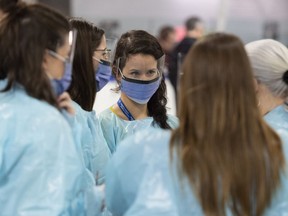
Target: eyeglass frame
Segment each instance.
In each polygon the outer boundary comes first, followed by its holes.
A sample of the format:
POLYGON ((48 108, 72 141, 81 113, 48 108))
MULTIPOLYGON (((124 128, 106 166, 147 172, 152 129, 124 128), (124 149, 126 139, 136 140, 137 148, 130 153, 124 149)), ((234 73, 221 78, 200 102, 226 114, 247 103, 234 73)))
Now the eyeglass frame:
POLYGON ((109 49, 105 48, 106 49, 95 49, 94 52, 103 52, 102 55, 103 56, 106 58, 109 58, 109 55, 111 55, 111 51, 113 50, 109 49))

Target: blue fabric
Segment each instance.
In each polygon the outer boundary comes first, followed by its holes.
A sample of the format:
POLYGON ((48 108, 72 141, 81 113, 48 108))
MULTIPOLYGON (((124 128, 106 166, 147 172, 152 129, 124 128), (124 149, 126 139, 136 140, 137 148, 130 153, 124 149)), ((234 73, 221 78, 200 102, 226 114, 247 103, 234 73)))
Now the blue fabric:
MULTIPOLYGON (((171 132, 158 129, 148 129, 126 139, 122 142, 109 163, 106 176, 106 203, 108 208, 113 214, 113 216, 147 216, 182 216, 191 215, 204 216, 202 209, 193 190, 190 186, 187 178, 183 177, 181 185, 177 169, 176 157, 171 164, 169 146, 171 132)), ((284 173, 281 177, 281 186, 273 198, 272 204, 267 210, 264 215, 266 216, 287 215, 288 209, 288 181, 287 177, 284 173)), ((288 131, 281 133, 286 161, 288 158, 288 131)), ((227 216, 232 216, 231 212, 227 208, 226 213, 227 216)))
POLYGON ((99 65, 95 73, 95 76, 97 84, 97 92, 99 92, 109 81, 112 74, 112 72, 111 63, 107 61, 101 59, 99 62, 99 65))
POLYGON ((156 92, 160 85, 162 78, 158 77, 152 81, 141 81, 125 77, 123 74, 123 78, 121 81, 121 91, 125 93, 130 99, 139 104, 146 104, 154 94, 156 92))
POLYGON ((118 107, 120 108, 123 113, 128 119, 130 121, 136 120, 134 118, 127 108, 124 104, 121 98, 119 98, 119 100, 117 102, 118 107))
MULTIPOLYGON (((286 157, 286 172, 288 169, 288 134, 288 113, 286 108, 284 104, 283 106, 279 106, 274 109, 264 116, 265 121, 277 132, 281 139, 283 144, 283 150, 286 157)), ((272 206, 276 206, 275 209, 277 210, 272 209, 268 209, 267 214, 267 215, 271 215, 276 216, 281 215, 286 216, 288 213, 288 183, 287 172, 286 175, 282 175, 282 186, 279 190, 276 197, 274 198, 272 202, 272 206)))
POLYGON ((72 81, 72 62, 71 62, 67 60, 65 62, 65 68, 63 77, 60 79, 52 79, 51 82, 53 88, 56 95, 58 96, 60 95, 68 89, 72 81))
POLYGON ((105 169, 111 154, 106 141, 103 134, 99 121, 96 117, 95 111, 88 112, 82 109, 77 103, 73 102, 73 107, 75 108, 76 112, 75 116, 75 120, 72 125, 74 133, 74 137, 78 145, 80 146, 84 160, 85 166, 93 175, 93 177, 96 181, 97 184, 104 184, 104 175, 105 169))
MULTIPOLYGON (((27 95, 20 85, 15 84, 12 89, 7 92, 0 92, 0 208, 1 216, 21 215, 38 216, 75 215, 79 216, 84 215, 97 215, 99 212, 101 196, 96 187, 90 187, 83 177, 86 172, 73 139, 70 127, 59 111, 45 102, 33 98, 27 95)), ((0 80, 0 91, 7 85, 7 80, 0 80)))
MULTIPOLYGON (((98 115, 99 119, 104 136, 106 140, 111 153, 115 153, 117 146, 119 142, 131 135, 136 133, 137 131, 141 131, 148 128, 152 127, 155 128, 159 128, 158 124, 153 124, 153 119, 152 117, 148 117, 144 119, 131 121, 124 120, 120 118, 115 114, 112 112, 110 108, 105 110, 98 115)), ((174 128, 178 127, 179 122, 177 117, 168 114, 168 124, 172 127, 170 128, 174 128)))

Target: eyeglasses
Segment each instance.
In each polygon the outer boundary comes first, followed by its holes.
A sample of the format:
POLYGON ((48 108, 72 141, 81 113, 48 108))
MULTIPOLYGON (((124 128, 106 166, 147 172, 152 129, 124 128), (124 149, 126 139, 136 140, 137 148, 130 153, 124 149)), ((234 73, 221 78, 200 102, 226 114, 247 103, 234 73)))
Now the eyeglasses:
POLYGON ((97 49, 94 51, 98 52, 102 52, 102 57, 105 59, 110 59, 111 55, 111 49, 104 48, 106 49, 97 49))

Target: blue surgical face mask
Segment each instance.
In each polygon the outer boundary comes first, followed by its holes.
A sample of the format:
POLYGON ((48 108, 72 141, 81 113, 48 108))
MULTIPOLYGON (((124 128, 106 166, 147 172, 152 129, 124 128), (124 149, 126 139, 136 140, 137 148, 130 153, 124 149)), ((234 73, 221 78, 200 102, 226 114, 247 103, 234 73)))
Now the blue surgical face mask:
POLYGON ((51 82, 53 89, 57 96, 61 95, 64 92, 68 89, 72 81, 72 63, 67 61, 65 63, 65 69, 63 77, 60 79, 52 79, 51 82))
POLYGON ((56 95, 58 96, 60 95, 68 89, 72 81, 72 66, 73 68, 72 62, 71 62, 58 54, 56 52, 49 50, 49 53, 52 55, 65 63, 64 73, 62 78, 60 79, 51 79, 51 83, 52 87, 53 88, 56 95))
POLYGON ((111 77, 112 71, 111 65, 110 62, 104 60, 100 60, 94 57, 92 57, 100 63, 95 73, 96 73, 95 76, 97 84, 97 92, 101 90, 109 81, 111 77))
POLYGON ((127 96, 129 98, 135 102, 139 104, 147 104, 151 98, 157 90, 159 88, 161 80, 160 76, 152 80, 145 81, 143 80, 138 80, 125 77, 121 71, 120 72, 122 76, 121 87, 121 91, 125 93, 127 96))

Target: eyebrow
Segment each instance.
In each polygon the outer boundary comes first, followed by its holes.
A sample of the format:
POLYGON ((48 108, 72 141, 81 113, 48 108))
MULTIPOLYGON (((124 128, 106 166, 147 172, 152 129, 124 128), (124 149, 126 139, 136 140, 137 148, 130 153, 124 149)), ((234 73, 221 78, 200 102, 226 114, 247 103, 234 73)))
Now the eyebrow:
POLYGON ((95 51, 111 51, 111 49, 108 49, 107 47, 103 49, 95 49, 95 51))
POLYGON ((134 71, 141 72, 145 72, 143 73, 147 72, 152 71, 157 71, 158 69, 159 68, 155 68, 149 69, 145 71, 144 71, 137 69, 133 68, 127 71, 130 72, 136 72, 134 71))

